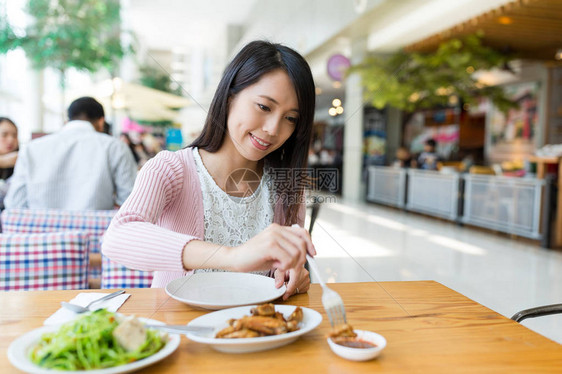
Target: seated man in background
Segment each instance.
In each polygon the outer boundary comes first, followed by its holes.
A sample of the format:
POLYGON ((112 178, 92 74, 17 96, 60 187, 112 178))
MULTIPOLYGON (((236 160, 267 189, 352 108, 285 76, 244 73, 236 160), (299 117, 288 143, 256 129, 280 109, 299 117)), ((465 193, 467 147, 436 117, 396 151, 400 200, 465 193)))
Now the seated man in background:
POLYGON ((6 209, 21 208, 37 209, 41 208, 79 210, 108 210, 121 205, 131 192, 135 180, 137 167, 132 154, 126 145, 117 139, 103 133, 104 123, 104 111, 102 105, 91 97, 83 97, 72 102, 68 109, 69 121, 57 132, 34 140, 20 151, 9 190, 5 199, 6 209))

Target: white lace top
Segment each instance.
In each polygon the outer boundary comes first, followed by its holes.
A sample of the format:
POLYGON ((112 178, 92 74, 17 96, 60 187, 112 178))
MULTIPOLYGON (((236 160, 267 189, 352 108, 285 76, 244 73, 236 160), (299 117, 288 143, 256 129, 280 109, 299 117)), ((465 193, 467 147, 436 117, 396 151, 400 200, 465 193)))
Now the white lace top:
MULTIPOLYGON (((268 183, 270 176, 265 169, 259 185, 251 196, 243 197, 236 197, 228 194, 218 186, 204 165, 197 148, 193 147, 193 154, 201 186, 204 212, 204 223, 205 231, 204 240, 212 243, 229 246, 237 246, 247 241, 265 229, 273 222, 274 208, 270 198, 273 194, 270 190, 272 184, 268 183)), ((195 272, 221 271, 217 269, 200 269, 195 272)), ((267 275, 270 271, 256 272, 254 273, 267 275)))

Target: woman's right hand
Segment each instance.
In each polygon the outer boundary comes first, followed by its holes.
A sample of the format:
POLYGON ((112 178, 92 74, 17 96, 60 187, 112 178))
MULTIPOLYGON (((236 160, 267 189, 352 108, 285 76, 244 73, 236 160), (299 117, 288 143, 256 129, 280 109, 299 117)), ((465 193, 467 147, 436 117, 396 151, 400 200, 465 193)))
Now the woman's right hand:
POLYGON ((289 227, 276 224, 272 224, 263 231, 242 245, 232 248, 231 255, 232 267, 238 271, 244 272, 270 269, 274 268, 284 271, 303 266, 306 260, 306 253, 314 256, 316 252, 311 240, 309 233, 304 229, 300 227, 289 227))

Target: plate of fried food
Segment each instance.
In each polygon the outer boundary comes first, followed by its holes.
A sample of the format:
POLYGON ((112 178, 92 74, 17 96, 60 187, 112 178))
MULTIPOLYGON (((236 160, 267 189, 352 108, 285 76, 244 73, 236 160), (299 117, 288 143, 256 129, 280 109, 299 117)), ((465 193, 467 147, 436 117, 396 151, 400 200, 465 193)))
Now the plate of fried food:
POLYGON ((246 353, 267 350, 283 346, 291 343, 318 326, 322 320, 322 316, 317 312, 311 309, 292 305, 276 305, 270 303, 260 305, 246 306, 221 310, 204 315, 191 321, 187 326, 216 326, 215 331, 209 334, 193 333, 187 333, 186 336, 191 340, 199 343, 208 344, 215 350, 230 353, 246 353))

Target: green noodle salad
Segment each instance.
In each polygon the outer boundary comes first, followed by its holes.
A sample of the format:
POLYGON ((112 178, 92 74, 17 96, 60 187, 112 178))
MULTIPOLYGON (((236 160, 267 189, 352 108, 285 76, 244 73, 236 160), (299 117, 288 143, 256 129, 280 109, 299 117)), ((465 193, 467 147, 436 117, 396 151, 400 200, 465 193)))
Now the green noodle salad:
POLYGON ((120 324, 115 314, 104 309, 100 309, 71 322, 62 325, 58 331, 44 334, 38 344, 33 349, 30 356, 32 361, 43 368, 61 370, 83 370, 100 369, 122 365, 136 361, 152 355, 165 346, 167 341, 167 336, 150 329, 146 330, 146 340, 136 349, 128 351, 117 342, 113 335, 113 331, 120 324))

